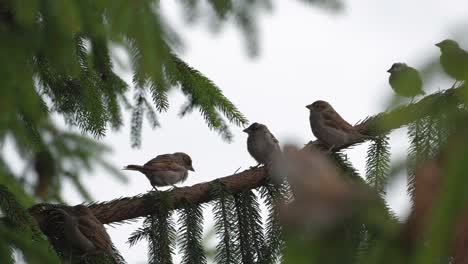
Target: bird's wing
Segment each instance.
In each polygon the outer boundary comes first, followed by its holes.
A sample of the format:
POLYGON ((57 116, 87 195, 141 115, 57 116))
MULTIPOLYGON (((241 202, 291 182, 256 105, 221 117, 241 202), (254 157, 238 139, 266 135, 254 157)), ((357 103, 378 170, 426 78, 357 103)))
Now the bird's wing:
POLYGON ((412 67, 408 67, 408 69, 407 73, 409 77, 409 78, 416 79, 421 79, 420 75, 418 70, 412 67))
POLYGON ((94 222, 98 220, 94 220, 85 216, 81 216, 83 217, 79 217, 78 225, 79 229, 83 234, 85 236, 91 241, 92 241, 96 248, 102 250, 107 251, 111 247, 112 243, 110 238, 102 224, 94 222))
POLYGON ((171 162, 174 158, 175 157, 171 154, 161 154, 163 155, 159 155, 145 163, 144 166, 149 165, 156 163, 167 162, 171 162))
POLYGON ((407 69, 402 76, 402 78, 401 82, 404 82, 407 87, 408 85, 411 87, 408 87, 408 91, 410 94, 414 92, 414 94, 425 94, 423 90, 422 83, 423 85, 422 80, 420 74, 418 70, 412 67, 407 67, 407 69))
POLYGON ((268 133, 273 141, 274 142, 278 144, 279 144, 279 142, 272 133, 268 133))
POLYGON ((355 131, 354 127, 342 118, 339 114, 334 111, 325 111, 327 112, 323 112, 323 116, 325 124, 326 125, 334 128, 338 130, 341 130, 347 132, 354 133, 355 131))
POLYGON ((461 48, 460 55, 461 59, 463 62, 463 66, 465 71, 468 71, 468 52, 462 49, 461 48))
POLYGON ((186 168, 176 162, 171 160, 172 161, 162 162, 158 161, 147 164, 144 165, 144 168, 154 171, 182 171, 186 168))
POLYGON ((464 60, 468 59, 468 52, 466 50, 459 48, 457 49, 456 49, 454 53, 456 53, 454 54, 460 58, 458 59, 462 59, 464 60))

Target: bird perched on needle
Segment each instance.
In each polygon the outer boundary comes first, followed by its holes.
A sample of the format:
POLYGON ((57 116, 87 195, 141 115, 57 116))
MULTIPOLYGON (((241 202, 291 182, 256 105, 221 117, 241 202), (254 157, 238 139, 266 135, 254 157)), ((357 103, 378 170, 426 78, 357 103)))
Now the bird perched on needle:
POLYGON ((421 94, 421 95, 425 94, 422 88, 422 81, 418 71, 415 68, 411 67, 404 63, 394 63, 389 70, 386 71, 390 73, 389 81, 390 85, 397 95, 405 97, 414 97, 421 94))
POLYGON ((455 40, 447 39, 434 45, 440 48, 441 52, 440 61, 442 67, 446 74, 450 76, 458 81, 468 80, 468 52, 460 48, 459 44, 455 40))
POLYGON ((309 121, 313 133, 317 139, 328 147, 330 151, 339 147, 356 143, 361 142, 367 139, 373 139, 373 137, 361 134, 358 130, 343 119, 333 108, 328 102, 320 100, 306 106, 310 111, 309 121))
POLYGON ((247 147, 248 151, 253 158, 258 162, 258 165, 263 164, 268 165, 275 158, 281 155, 281 151, 278 140, 277 140, 265 125, 255 122, 242 131, 248 134, 247 143, 247 147))
POLYGON ((177 153, 159 155, 146 163, 142 166, 138 165, 128 165, 122 169, 127 170, 133 170, 138 171, 144 174, 148 179, 155 190, 157 190, 156 186, 171 186, 175 187, 174 184, 185 181, 188 176, 188 170, 193 171, 194 170, 190 156, 182 152, 175 152, 177 153))
POLYGON ((112 248, 112 242, 102 223, 95 217, 87 206, 82 205, 78 205, 71 208, 70 212, 60 208, 54 208, 49 210, 49 213, 53 219, 61 219, 61 222, 63 230, 63 238, 65 239, 64 243, 73 250, 71 252, 78 252, 83 256, 96 255, 104 253, 111 257, 117 264, 118 262, 112 248))

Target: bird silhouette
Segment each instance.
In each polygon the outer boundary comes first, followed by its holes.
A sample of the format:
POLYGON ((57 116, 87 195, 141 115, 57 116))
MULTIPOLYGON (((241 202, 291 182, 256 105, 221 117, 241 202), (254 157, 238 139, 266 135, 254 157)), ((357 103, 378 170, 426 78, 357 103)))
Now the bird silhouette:
POLYGON ((390 73, 389 80, 390 85, 397 95, 405 97, 414 97, 418 95, 423 95, 425 94, 422 88, 423 84, 419 72, 415 68, 411 67, 404 63, 394 63, 389 70, 386 71, 390 73))
POLYGON ((441 53, 440 58, 440 62, 442 67, 446 74, 450 76, 458 81, 464 81, 468 80, 468 52, 460 48, 459 44, 455 40, 447 39, 434 45, 440 48, 441 53))

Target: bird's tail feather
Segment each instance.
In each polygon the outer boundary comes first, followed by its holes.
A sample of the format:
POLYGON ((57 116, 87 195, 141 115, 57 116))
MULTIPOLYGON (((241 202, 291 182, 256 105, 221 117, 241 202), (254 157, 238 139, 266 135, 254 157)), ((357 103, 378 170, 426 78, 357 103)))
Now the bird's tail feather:
POLYGON ((124 167, 123 170, 132 170, 139 171, 143 170, 143 166, 137 165, 128 165, 124 167))

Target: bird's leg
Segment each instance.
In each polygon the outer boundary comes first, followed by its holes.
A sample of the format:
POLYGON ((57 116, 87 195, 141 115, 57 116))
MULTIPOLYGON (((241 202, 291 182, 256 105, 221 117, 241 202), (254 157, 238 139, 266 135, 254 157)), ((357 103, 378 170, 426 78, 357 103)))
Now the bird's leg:
POLYGON ((233 174, 236 174, 241 168, 240 166, 233 174))
POLYGON ((173 187, 171 191, 174 190, 178 189, 179 187, 178 188, 175 184, 171 184, 172 188, 173 187))
POLYGON ((250 169, 255 169, 262 165, 263 164, 259 163, 255 166, 250 166, 250 169))
POLYGON ((159 192, 159 191, 156 187, 156 186, 152 184, 153 189, 155 192, 159 192))

